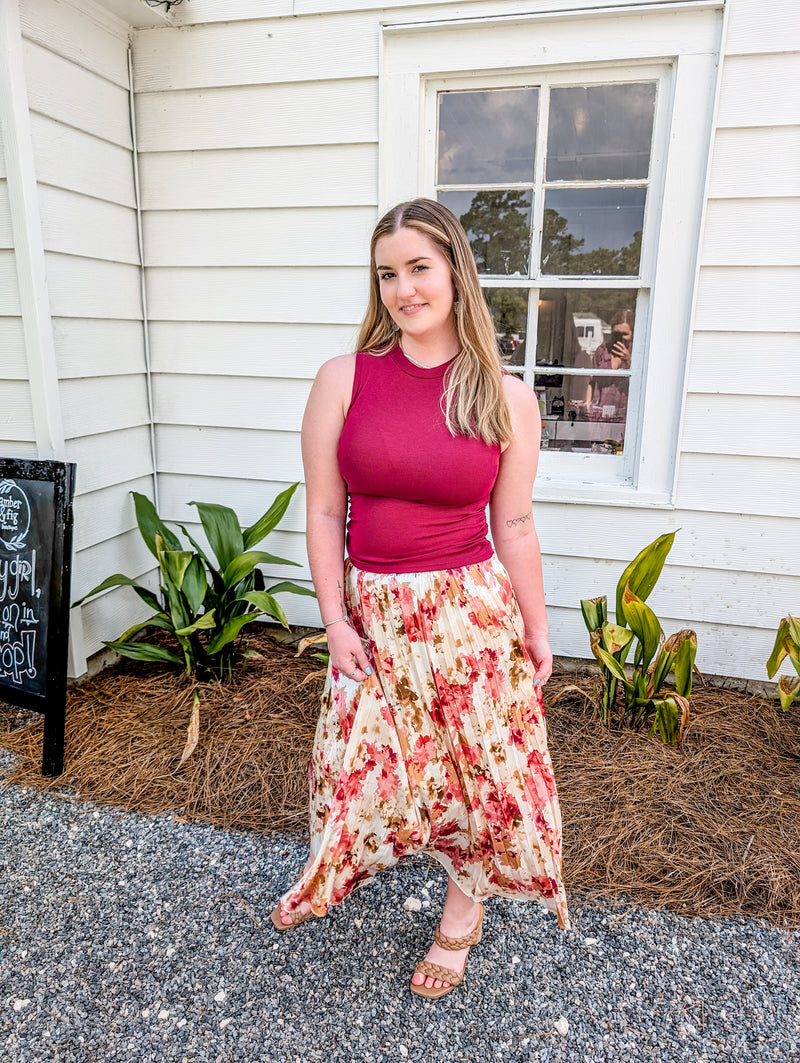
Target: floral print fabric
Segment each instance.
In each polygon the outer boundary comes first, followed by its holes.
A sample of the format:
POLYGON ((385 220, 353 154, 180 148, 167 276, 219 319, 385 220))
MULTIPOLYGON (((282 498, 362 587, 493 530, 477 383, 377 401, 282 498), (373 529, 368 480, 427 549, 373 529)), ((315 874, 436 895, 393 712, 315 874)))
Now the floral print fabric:
POLYGON ((343 900, 355 885, 411 853, 431 854, 466 893, 478 902, 493 896, 540 901, 566 929, 569 921, 561 873, 561 820, 539 687, 534 687, 535 671, 522 643, 522 622, 508 576, 497 559, 446 571, 393 575, 368 573, 347 565, 345 604, 352 624, 364 640, 374 673, 360 684, 334 669, 329 670, 310 765, 311 865, 281 902, 288 913, 307 900, 318 916, 343 900))

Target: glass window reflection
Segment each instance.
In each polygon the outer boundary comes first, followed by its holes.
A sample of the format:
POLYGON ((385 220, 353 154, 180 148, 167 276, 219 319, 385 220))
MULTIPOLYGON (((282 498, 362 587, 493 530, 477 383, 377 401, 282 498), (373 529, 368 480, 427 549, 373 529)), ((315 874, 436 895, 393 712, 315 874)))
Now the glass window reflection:
POLYGON ((547 274, 638 275, 639 269, 646 190, 640 187, 628 188, 613 187, 581 189, 558 188, 546 190, 545 197, 541 259, 542 272, 547 274))
POLYGON ((539 301, 534 385, 548 430, 549 448, 577 452, 622 453, 625 441, 634 323, 635 291, 615 289, 541 289, 539 301))
POLYGON ((525 363, 527 320, 529 294, 527 290, 506 288, 489 288, 483 290, 486 301, 493 319, 502 364, 511 371, 523 371, 525 363))
POLYGON ((553 87, 550 98, 546 176, 547 181, 604 180, 628 180, 645 179, 648 175, 655 106, 655 82, 575 87, 553 87))
POLYGON ((466 191, 441 191, 437 198, 458 217, 467 233, 479 273, 487 274, 527 276, 529 267, 531 236, 530 232, 532 195, 531 190, 483 190, 478 192, 466 191))
POLYGON ((437 184, 491 184, 528 183, 533 181, 539 89, 535 88, 481 90, 439 93, 438 159, 437 184))

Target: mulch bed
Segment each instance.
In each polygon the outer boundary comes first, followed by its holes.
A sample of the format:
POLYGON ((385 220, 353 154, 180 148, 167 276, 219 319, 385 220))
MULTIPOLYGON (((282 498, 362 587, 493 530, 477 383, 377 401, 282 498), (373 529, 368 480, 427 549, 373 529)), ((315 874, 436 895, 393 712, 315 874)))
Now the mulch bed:
MULTIPOLYGON (((639 734, 604 730, 586 698, 574 690, 553 701, 564 687, 578 687, 590 695, 599 680, 589 672, 555 675, 546 688, 549 736, 564 818, 567 889, 587 896, 665 907, 686 915, 762 917, 780 925, 800 925, 800 708, 784 713, 771 701, 709 686, 696 687, 692 718, 681 746, 673 749, 639 734)), ((42 722, 37 718, 21 728, 19 712, 0 705, 0 742, 18 755, 5 781, 57 792, 73 788, 82 798, 146 813, 170 811, 182 818, 262 833, 306 830, 307 768, 322 682, 318 677, 303 683, 319 664, 257 632, 250 640, 261 654, 233 684, 201 686, 201 741, 187 762, 180 764, 191 711, 191 689, 182 677, 142 662, 122 661, 69 691, 65 772, 55 780, 40 776, 42 722)))

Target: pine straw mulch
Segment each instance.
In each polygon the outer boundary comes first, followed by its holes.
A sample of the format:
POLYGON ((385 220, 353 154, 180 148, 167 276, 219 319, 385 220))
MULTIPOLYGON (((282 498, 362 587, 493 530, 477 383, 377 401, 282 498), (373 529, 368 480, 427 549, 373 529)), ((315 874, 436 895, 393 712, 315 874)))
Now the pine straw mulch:
MULTIPOLYGON (((708 685, 696 687, 692 718, 681 748, 671 748, 642 736, 604 730, 585 698, 573 692, 552 703, 562 688, 577 685, 590 693, 598 679, 589 672, 555 675, 547 687, 549 741, 559 786, 565 837, 567 889, 589 897, 667 907, 684 915, 764 917, 779 925, 800 925, 800 709, 782 713, 773 702, 708 685)), ((0 742, 18 755, 5 781, 58 792, 71 787, 84 799, 147 813, 170 811, 182 818, 259 832, 306 830, 307 766, 322 680, 301 683, 319 664, 273 642, 265 633, 250 638, 262 654, 232 686, 203 686, 200 744, 186 763, 179 763, 191 711, 191 694, 182 678, 151 665, 124 660, 68 692, 66 770, 57 780, 40 776, 41 721, 20 728, 17 710, 0 707, 0 742)))

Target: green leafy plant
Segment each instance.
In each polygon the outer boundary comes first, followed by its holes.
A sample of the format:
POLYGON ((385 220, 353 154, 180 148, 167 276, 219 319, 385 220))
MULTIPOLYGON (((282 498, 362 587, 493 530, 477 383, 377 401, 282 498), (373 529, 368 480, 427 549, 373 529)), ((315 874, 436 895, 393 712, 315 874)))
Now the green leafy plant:
POLYGON ((581 601, 581 611, 590 635, 590 645, 601 669, 602 687, 598 710, 604 725, 611 726, 621 684, 624 704, 619 714, 620 723, 639 729, 648 726, 650 737, 657 732, 668 745, 678 742, 688 721, 697 641, 695 632, 685 629, 665 638, 660 622, 646 601, 657 582, 675 538, 674 532, 659 537, 641 551, 622 573, 616 589, 616 623, 608 621, 606 596, 581 601), (634 652, 630 676, 625 666, 632 648, 634 652), (674 688, 666 685, 670 673, 674 678, 674 688))
POLYGON ((800 619, 789 614, 780 623, 771 655, 766 664, 768 675, 771 680, 784 660, 788 656, 798 676, 780 676, 778 683, 779 696, 782 709, 787 710, 800 693, 800 619))
POLYGON ((230 678, 235 664, 249 655, 241 633, 245 626, 265 614, 288 628, 286 616, 275 596, 282 591, 313 596, 313 591, 284 580, 267 587, 258 565, 296 565, 291 561, 254 548, 279 524, 298 485, 294 484, 278 495, 268 510, 252 525, 243 529, 235 512, 226 506, 195 502, 213 560, 180 524, 180 529, 193 549, 185 549, 179 537, 161 521, 151 501, 144 495, 132 491, 139 531, 159 565, 160 583, 158 594, 121 573, 110 576, 72 606, 115 586, 130 586, 155 614, 124 632, 117 640, 104 643, 126 657, 175 665, 200 681, 230 678), (168 632, 176 641, 175 649, 155 643, 134 640, 143 631, 150 628, 168 632))

